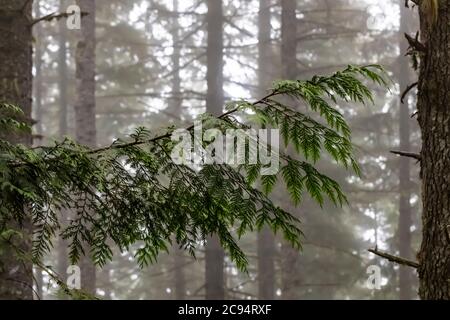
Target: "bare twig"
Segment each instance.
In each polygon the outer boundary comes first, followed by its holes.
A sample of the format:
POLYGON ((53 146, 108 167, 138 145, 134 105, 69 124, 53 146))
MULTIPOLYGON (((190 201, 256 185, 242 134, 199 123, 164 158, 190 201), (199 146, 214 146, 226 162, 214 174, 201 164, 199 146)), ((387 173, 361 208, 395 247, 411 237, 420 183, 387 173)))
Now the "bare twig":
POLYGON ((418 86, 418 82, 416 82, 412 84, 407 87, 403 93, 401 97, 401 103, 404 104, 404 101, 406 97, 411 90, 417 86, 418 86))
POLYGON ((368 251, 391 262, 396 263, 400 265, 408 266, 416 269, 420 267, 420 263, 406 259, 401 257, 395 256, 385 252, 380 251, 377 249, 369 249, 368 251))
MULTIPOLYGON (((67 18, 75 14, 75 12, 69 13, 59 13, 55 12, 45 16, 35 19, 31 22, 30 27, 32 27, 36 24, 43 21, 51 21, 55 19, 58 20, 63 18, 67 18)), ((82 17, 88 15, 88 13, 86 12, 82 12, 81 15, 82 17)))
POLYGON ((422 160, 420 155, 415 153, 399 151, 389 151, 393 154, 397 155, 414 159, 420 162, 422 160))

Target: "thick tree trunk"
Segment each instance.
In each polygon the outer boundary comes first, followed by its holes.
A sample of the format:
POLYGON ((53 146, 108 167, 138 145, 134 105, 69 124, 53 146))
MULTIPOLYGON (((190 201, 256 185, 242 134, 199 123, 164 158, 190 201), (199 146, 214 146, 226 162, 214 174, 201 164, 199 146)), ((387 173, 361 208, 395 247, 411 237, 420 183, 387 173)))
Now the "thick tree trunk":
MULTIPOLYGON (((208 88, 206 106, 207 104, 207 112, 214 115, 219 115, 223 112, 224 104, 223 79, 223 67, 224 63, 223 48, 223 15, 222 0, 208 0, 208 12, 207 16, 208 32, 207 61, 207 84, 208 88)), ((208 239, 205 250, 205 295, 207 300, 223 300, 225 297, 224 280, 224 252, 216 235, 208 239)))
POLYGON ((429 13, 423 11, 426 6, 421 6, 422 41, 427 48, 422 59, 420 69, 418 104, 419 122, 422 131, 423 145, 421 155, 421 169, 423 196, 423 240, 418 257, 420 265, 419 271, 420 283, 420 288, 419 292, 422 299, 450 299, 450 26, 450 0, 440 0, 437 20, 432 26, 429 13))
MULTIPOLYGON (((411 176, 411 159, 402 156, 399 160, 399 189, 400 195, 399 200, 398 245, 400 256, 408 259, 412 258, 411 228, 412 224, 412 209, 410 204, 412 187, 411 176)), ((408 24, 408 20, 409 10, 400 4, 401 9, 400 28, 400 50, 398 78, 401 94, 410 84, 410 76, 409 59, 403 55, 407 52, 407 44, 404 40, 404 33, 409 31, 408 24)), ((409 107, 410 105, 407 98, 404 103, 400 103, 399 123, 400 143, 399 150, 407 152, 411 152, 410 136, 411 132, 410 128, 411 114, 409 107)), ((399 298, 402 300, 411 300, 413 296, 412 285, 412 272, 411 268, 404 266, 400 266, 399 275, 399 298)))
MULTIPOLYGON (((77 46, 76 60, 77 96, 75 107, 76 139, 80 144, 92 147, 96 147, 96 128, 95 97, 96 88, 95 73, 96 66, 95 59, 96 40, 95 31, 96 4, 95 0, 77 0, 78 5, 80 6, 81 12, 85 12, 89 14, 83 18, 81 29, 81 38, 77 46)), ((96 290, 96 276, 95 267, 88 253, 90 249, 86 248, 86 256, 82 258, 81 265, 81 284, 82 290, 89 294, 94 295, 96 290)))
MULTIPOLYGON (((281 48, 282 76, 283 79, 295 80, 298 76, 297 61, 297 26, 298 21, 296 17, 297 2, 294 0, 281 0, 282 12, 282 27, 281 25, 282 32, 281 36, 282 40, 281 48)), ((282 298, 290 300, 300 298, 295 287, 296 279, 298 277, 297 266, 299 258, 299 251, 294 249, 289 244, 283 243, 282 249, 281 270, 282 274, 281 279, 282 283, 282 298)))
MULTIPOLYGON (((267 227, 258 234, 258 298, 261 300, 273 300, 275 296, 275 267, 274 263, 275 251, 275 238, 272 231, 267 227)), ((258 33, 258 49, 259 53, 258 66, 259 91, 257 96, 264 96, 271 80, 269 75, 270 73, 269 67, 271 64, 272 53, 271 40, 271 12, 270 10, 271 0, 260 0, 259 4, 258 33)))
MULTIPOLYGON (((29 123, 31 117, 32 87, 32 31, 30 25, 32 17, 32 1, 22 0, 0 0, 0 27, 2 34, 2 38, 0 42, 0 102, 18 105, 24 111, 26 119, 29 123)), ((0 241, 1 252, 0 257, 0 299, 33 299, 33 275, 31 261, 18 259, 14 249, 6 243, 0 241)), ((11 223, 6 227, 23 232, 23 239, 16 237, 12 240, 16 246, 25 252, 30 252, 31 246, 31 222, 26 220, 22 226, 11 223)), ((31 145, 32 141, 31 136, 28 135, 19 139, 13 139, 14 142, 20 142, 31 145)))

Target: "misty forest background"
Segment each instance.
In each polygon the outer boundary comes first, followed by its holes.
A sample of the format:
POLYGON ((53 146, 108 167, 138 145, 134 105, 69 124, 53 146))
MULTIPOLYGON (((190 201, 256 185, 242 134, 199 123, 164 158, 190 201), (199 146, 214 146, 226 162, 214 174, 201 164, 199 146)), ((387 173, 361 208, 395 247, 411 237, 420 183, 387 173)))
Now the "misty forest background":
MULTIPOLYGON (((217 1, 216 12, 208 12, 205 0, 96 0, 96 146, 107 145, 142 125, 155 131, 170 126, 184 127, 207 110, 208 75, 223 71, 219 84, 223 91, 214 93, 217 102, 261 97, 276 79, 308 79, 317 74, 330 74, 349 65, 381 64, 385 67, 393 81, 390 92, 374 85, 375 105, 344 104, 339 107, 351 125, 356 152, 363 175, 359 178, 327 161, 320 162, 320 168, 341 183, 349 199, 349 205, 339 208, 327 203, 321 208, 306 196, 301 206, 293 207, 285 189, 279 186, 271 196, 274 202, 301 219, 301 228, 305 235, 302 252, 298 253, 280 239, 267 232, 247 234, 240 242, 250 261, 248 276, 240 272, 230 260, 219 253, 215 257, 218 266, 224 265, 224 296, 229 299, 417 299, 417 280, 411 269, 398 266, 368 253, 367 249, 376 247, 401 256, 414 259, 420 240, 420 186, 417 182, 418 168, 412 160, 391 154, 391 150, 420 151, 420 135, 414 117, 415 95, 411 94, 401 103, 401 92, 416 79, 403 34, 416 32, 418 28, 417 14, 405 8, 403 1, 385 0, 230 0, 217 1), (380 266, 383 278, 381 291, 367 288, 367 268, 372 265, 380 266)), ((79 31, 68 29, 63 19, 36 24, 34 28, 35 44, 33 112, 37 145, 49 144, 66 136, 74 137, 82 122, 75 122, 74 107, 77 100, 75 65, 79 31)), ((205 273, 205 247, 198 243, 196 260, 174 246, 169 254, 162 254, 156 264, 140 269, 131 252, 119 253, 104 268, 96 270, 95 282, 96 294, 103 299, 201 299, 205 297, 205 285, 220 275, 205 273)), ((66 243, 59 239, 51 255, 45 256, 45 264, 53 266, 63 278, 68 265, 66 243)), ((41 299, 65 298, 45 273, 35 270, 36 290, 41 299)), ((64 12, 71 1, 61 0, 35 0, 34 13, 37 18, 55 12, 64 12)))

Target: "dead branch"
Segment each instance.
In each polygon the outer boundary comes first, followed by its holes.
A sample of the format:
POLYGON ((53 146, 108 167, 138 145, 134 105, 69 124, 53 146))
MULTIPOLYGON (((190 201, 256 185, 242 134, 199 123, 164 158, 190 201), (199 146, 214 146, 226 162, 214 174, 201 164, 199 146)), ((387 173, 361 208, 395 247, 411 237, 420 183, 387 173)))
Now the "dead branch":
MULTIPOLYGON (((45 21, 49 22, 55 19, 58 20, 62 19, 63 18, 67 18, 75 14, 75 12, 69 13, 59 13, 55 12, 45 16, 35 19, 31 22, 30 27, 32 27, 36 24, 40 22, 45 21)), ((88 13, 86 12, 82 12, 81 15, 82 17, 88 15, 88 13)))
POLYGON ((418 52, 426 53, 427 49, 425 45, 419 41, 419 32, 417 32, 415 38, 411 37, 409 34, 405 33, 405 36, 411 48, 418 52))
POLYGON ((414 159, 420 162, 421 160, 421 156, 418 154, 409 152, 397 151, 389 151, 393 154, 397 155, 414 159))
POLYGON ((400 265, 408 266, 416 269, 420 267, 420 263, 413 261, 407 259, 392 255, 388 253, 380 251, 377 249, 369 249, 368 251, 391 262, 396 263, 400 265))
POLYGON ((417 86, 418 86, 418 82, 416 82, 408 86, 404 92, 403 93, 401 97, 401 103, 404 104, 404 101, 406 97, 411 90, 417 86))

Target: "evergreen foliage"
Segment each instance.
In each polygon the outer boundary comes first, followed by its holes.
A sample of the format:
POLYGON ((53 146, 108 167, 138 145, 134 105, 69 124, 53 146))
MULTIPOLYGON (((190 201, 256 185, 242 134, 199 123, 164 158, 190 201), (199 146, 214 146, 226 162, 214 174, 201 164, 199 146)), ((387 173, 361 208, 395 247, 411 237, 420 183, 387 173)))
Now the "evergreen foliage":
MULTIPOLYGON (((226 165, 212 164, 196 168, 175 164, 169 156, 174 145, 171 139, 172 128, 162 135, 156 136, 144 128, 140 128, 126 141, 116 141, 109 147, 93 150, 67 139, 47 147, 30 148, 8 142, 4 136, 0 136, 0 229, 3 234, 8 231, 7 225, 12 221, 22 224, 29 216, 34 224, 33 260, 39 261, 52 247, 55 236, 59 233, 70 242, 70 258, 75 264, 83 254, 89 254, 97 265, 102 266, 112 258, 112 243, 122 251, 128 251, 133 244, 142 244, 135 254, 141 267, 156 262, 160 251, 167 251, 174 241, 192 254, 199 241, 212 234, 217 234, 223 247, 241 270, 245 270, 248 262, 236 239, 249 232, 267 225, 275 232, 280 232, 296 248, 301 248, 301 232, 296 218, 273 204, 268 197, 278 180, 278 176, 261 176, 263 192, 254 187, 262 165, 246 165, 234 168, 226 165), (69 226, 62 228, 59 213, 63 208, 73 212, 69 226), (91 252, 83 252, 87 242, 91 252)), ((366 103, 373 100, 371 92, 360 78, 386 86, 382 69, 378 66, 350 67, 329 77, 315 77, 309 81, 278 81, 266 97, 254 103, 243 101, 235 102, 231 110, 219 117, 205 116, 205 129, 213 126, 221 130, 249 128, 249 124, 242 123, 236 115, 248 116, 250 111, 256 114, 257 123, 250 126, 279 127, 286 146, 293 145, 299 156, 298 160, 281 153, 281 175, 294 203, 298 206, 305 191, 322 206, 327 198, 337 205, 345 204, 346 198, 337 182, 317 170, 314 164, 327 152, 338 164, 360 173, 353 155, 350 130, 344 118, 334 105, 340 100, 366 103), (282 96, 289 96, 304 103, 320 117, 316 119, 280 101, 282 96)), ((1 104, 1 132, 24 131, 30 128, 20 121, 21 115, 20 108, 1 104)))

